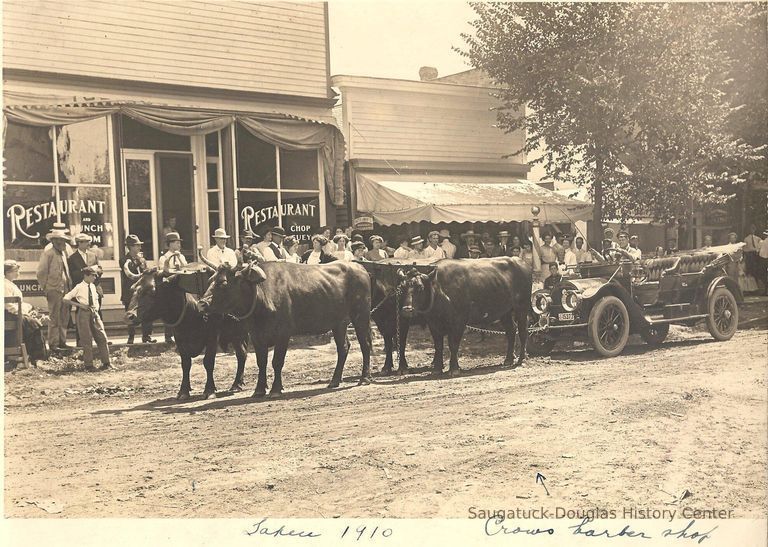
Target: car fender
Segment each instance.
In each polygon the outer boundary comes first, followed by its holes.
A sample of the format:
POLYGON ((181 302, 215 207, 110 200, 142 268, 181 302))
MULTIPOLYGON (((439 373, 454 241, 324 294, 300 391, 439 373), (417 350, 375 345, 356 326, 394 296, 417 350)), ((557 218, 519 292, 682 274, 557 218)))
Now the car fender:
POLYGON ((563 288, 579 291, 583 299, 590 299, 609 283, 606 280, 601 278, 587 278, 585 279, 576 279, 568 280, 562 284, 563 288))
POLYGON ((702 303, 706 305, 716 288, 723 286, 732 292, 737 302, 741 304, 744 300, 742 292, 737 281, 728 276, 719 276, 712 280, 709 285, 706 294, 706 300, 702 303))
POLYGON ((589 313, 593 305, 602 297, 611 295, 617 297, 624 303, 630 318, 630 333, 637 333, 647 326, 647 321, 644 316, 642 308, 633 301, 631 294, 626 291, 622 286, 615 282, 609 283, 604 283, 599 287, 590 287, 590 297, 585 296, 586 292, 582 293, 585 302, 589 302, 588 309, 584 312, 589 313))

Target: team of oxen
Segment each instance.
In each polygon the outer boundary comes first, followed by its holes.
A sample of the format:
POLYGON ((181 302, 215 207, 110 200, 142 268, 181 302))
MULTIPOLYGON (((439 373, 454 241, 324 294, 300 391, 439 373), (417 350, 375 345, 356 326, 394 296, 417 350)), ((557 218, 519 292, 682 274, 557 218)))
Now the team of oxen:
POLYGON ((149 270, 136 279, 126 317, 129 322, 138 323, 160 319, 173 328, 182 366, 182 382, 177 398, 185 399, 190 397, 190 371, 192 358, 202 354, 207 376, 204 397, 215 396, 216 390, 213 374, 217 350, 232 346, 237 357, 238 367, 230 391, 240 391, 244 388, 243 376, 249 339, 254 348, 259 371, 254 396, 266 396, 268 351, 274 347, 272 362, 274 378, 269 395, 278 395, 283 391, 282 372, 290 339, 293 335, 314 335, 332 332, 337 349, 337 363, 328 388, 339 386, 350 347, 347 329, 351 322, 360 346, 363 360, 360 383, 371 381, 371 318, 375 322, 384 340, 386 358, 381 374, 390 374, 394 367, 393 350, 398 347, 398 373, 403 374, 408 371, 405 349, 409 327, 414 323, 426 324, 433 338, 435 351, 432 367, 437 375, 443 373, 445 337, 450 350, 449 375, 459 374, 458 356, 460 343, 467 325, 500 324, 508 337, 504 365, 518 367, 525 358, 532 277, 529 267, 519 258, 500 257, 485 259, 443 259, 431 265, 407 265, 388 261, 373 263, 341 262, 313 265, 280 262, 246 263, 236 268, 221 266, 211 275, 204 295, 199 298, 185 290, 179 282, 184 274, 166 275, 156 270, 149 270), (516 358, 515 346, 518 336, 521 346, 516 358))

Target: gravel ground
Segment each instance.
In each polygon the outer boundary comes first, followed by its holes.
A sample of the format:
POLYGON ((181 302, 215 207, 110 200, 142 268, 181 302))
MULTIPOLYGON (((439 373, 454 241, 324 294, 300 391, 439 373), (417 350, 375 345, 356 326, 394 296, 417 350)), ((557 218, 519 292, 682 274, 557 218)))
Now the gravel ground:
MULTIPOLYGON (((205 377, 200 358, 193 363, 193 400, 175 402, 181 374, 177 355, 169 351, 159 356, 117 357, 118 371, 87 373, 72 357, 44 363, 38 368, 5 373, 5 514, 9 517, 242 517, 262 514, 303 517, 362 516, 411 517, 468 517, 469 510, 547 507, 617 509, 625 507, 732 510, 732 517, 764 518, 767 513, 766 390, 768 331, 742 330, 730 341, 717 344, 704 331, 674 327, 666 344, 653 350, 636 340, 616 359, 602 359, 586 347, 559 348, 551 357, 530 358, 521 369, 502 368, 503 337, 467 335, 460 360, 464 373, 458 378, 430 376, 431 340, 423 329, 412 330, 408 360, 415 369, 409 376, 377 377, 373 385, 355 386, 362 360, 354 342, 341 388, 326 390, 335 362, 335 348, 330 344, 311 346, 297 342, 289 351, 284 374, 285 394, 279 399, 252 399, 256 373, 255 359, 251 353, 246 366, 247 391, 201 400, 205 377), (545 475, 549 496, 535 478, 537 471, 545 475)), ((234 355, 222 355, 215 370, 218 388, 228 388, 234 375, 234 355)), ((374 371, 383 364, 381 339, 375 339, 374 371)))

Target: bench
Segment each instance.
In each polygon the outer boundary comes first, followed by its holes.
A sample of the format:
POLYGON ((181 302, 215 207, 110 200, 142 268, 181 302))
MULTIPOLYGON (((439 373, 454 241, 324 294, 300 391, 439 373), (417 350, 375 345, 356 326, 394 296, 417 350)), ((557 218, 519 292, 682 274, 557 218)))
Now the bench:
POLYGON ((645 259, 641 263, 648 272, 648 281, 658 281, 662 276, 662 274, 675 274, 698 273, 708 264, 715 260, 719 255, 719 253, 705 252, 700 253, 688 254, 658 258, 645 259))

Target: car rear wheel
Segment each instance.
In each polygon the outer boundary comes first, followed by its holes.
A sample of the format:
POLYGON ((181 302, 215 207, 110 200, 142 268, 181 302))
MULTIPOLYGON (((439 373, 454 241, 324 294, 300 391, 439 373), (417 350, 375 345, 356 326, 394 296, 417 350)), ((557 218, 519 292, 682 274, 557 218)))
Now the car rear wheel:
POLYGON ((615 296, 607 296, 602 298, 595 304, 590 313, 588 329, 589 337, 595 350, 604 357, 614 357, 622 352, 628 340, 630 327, 628 312, 623 302, 615 296))
POLYGON ((646 343, 651 346, 657 346, 663 343, 668 334, 670 326, 669 323, 661 323, 663 324, 651 325, 649 326, 641 332, 641 336, 646 343))
POLYGON ((729 340, 735 333, 738 327, 739 312, 735 297, 726 287, 717 287, 708 301, 708 315, 706 321, 708 329, 714 339, 721 341, 729 340))

